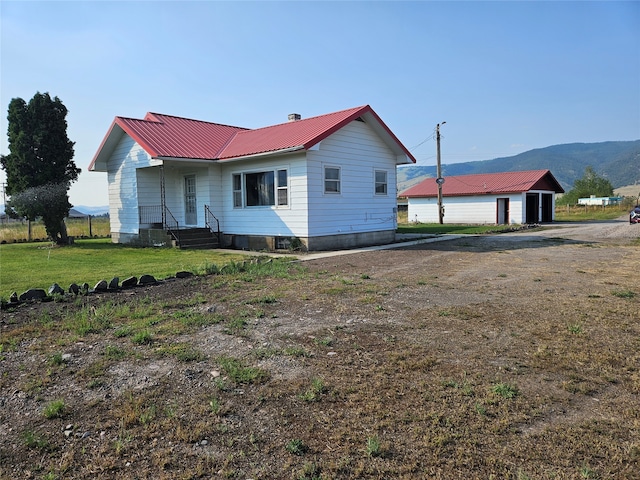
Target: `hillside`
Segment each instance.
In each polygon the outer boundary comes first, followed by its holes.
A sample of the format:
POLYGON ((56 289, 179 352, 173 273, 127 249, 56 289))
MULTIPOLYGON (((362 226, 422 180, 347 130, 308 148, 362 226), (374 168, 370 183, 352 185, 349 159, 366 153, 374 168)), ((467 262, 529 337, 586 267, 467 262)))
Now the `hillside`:
MULTIPOLYGON (((444 176, 529 170, 548 169, 566 190, 571 190, 575 180, 582 177, 587 166, 592 166, 598 174, 610 180, 614 188, 640 183, 640 140, 634 141, 616 141, 597 143, 577 143, 557 145, 532 150, 513 156, 480 161, 451 164, 443 164, 442 169, 444 176)), ((402 191, 429 177, 436 177, 436 166, 405 166, 398 169, 398 192, 402 191)))

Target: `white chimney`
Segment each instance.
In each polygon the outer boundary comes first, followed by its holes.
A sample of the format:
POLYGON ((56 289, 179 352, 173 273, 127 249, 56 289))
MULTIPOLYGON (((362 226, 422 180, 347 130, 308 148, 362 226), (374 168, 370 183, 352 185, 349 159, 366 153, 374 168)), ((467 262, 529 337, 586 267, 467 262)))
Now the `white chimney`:
POLYGON ((288 121, 290 122, 294 122, 300 120, 301 120, 301 115, 296 113, 292 113, 288 115, 288 121))

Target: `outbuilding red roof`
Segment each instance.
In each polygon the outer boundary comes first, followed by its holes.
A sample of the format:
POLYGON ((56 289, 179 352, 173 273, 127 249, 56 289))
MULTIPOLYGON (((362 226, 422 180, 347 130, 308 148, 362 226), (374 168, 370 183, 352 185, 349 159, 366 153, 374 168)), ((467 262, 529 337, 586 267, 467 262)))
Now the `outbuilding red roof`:
POLYGON ((301 120, 297 120, 253 130, 173 116, 154 113, 148 113, 143 120, 121 117, 116 117, 88 169, 95 170, 95 164, 100 160, 103 165, 120 137, 114 133, 118 128, 129 135, 154 158, 169 159, 185 159, 226 160, 262 154, 296 150, 308 150, 319 142, 354 120, 361 119, 368 123, 385 141, 397 155, 405 156, 415 164, 415 158, 397 138, 378 116, 369 105, 349 109, 301 120))
MULTIPOLYGON (((442 186, 442 196, 466 196, 475 195, 516 193, 537 190, 553 191, 562 194, 564 190, 548 169, 527 171, 508 172, 444 177, 445 181, 442 186)), ((420 183, 400 193, 399 196, 408 198, 415 197, 436 197, 438 193, 436 178, 428 178, 420 183)))

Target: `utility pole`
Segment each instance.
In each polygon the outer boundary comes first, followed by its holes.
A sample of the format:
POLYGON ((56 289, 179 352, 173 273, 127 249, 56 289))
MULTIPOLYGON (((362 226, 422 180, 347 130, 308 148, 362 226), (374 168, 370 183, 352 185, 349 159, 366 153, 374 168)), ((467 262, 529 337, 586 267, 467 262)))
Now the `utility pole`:
POLYGON ((446 120, 441 123, 436 125, 436 131, 437 158, 437 175, 436 182, 438 186, 438 205, 439 223, 443 225, 444 211, 442 191, 442 186, 444 182, 444 179, 441 174, 441 163, 440 140, 440 126, 445 124, 446 120))

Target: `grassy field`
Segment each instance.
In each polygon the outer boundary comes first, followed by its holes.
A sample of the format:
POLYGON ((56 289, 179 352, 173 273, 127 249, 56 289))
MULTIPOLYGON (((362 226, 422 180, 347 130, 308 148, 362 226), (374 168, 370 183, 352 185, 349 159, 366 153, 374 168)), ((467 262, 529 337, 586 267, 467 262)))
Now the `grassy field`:
POLYGON ((153 275, 160 280, 175 275, 177 271, 185 270, 197 273, 203 273, 214 265, 220 266, 245 257, 241 253, 236 254, 207 250, 188 250, 128 247, 111 243, 110 238, 77 240, 72 246, 57 247, 50 242, 40 243, 16 243, 0 245, 0 297, 6 299, 14 290, 19 294, 30 288, 42 288, 46 290, 54 283, 58 283, 64 290, 73 282, 80 284, 87 282, 92 288, 100 279, 109 281, 114 277, 118 277, 122 280, 130 276, 153 275))
MULTIPOLYGON (((110 229, 109 218, 105 217, 92 217, 90 223, 88 219, 66 219, 66 223, 68 235, 78 238, 91 237, 105 237, 110 235, 110 229)), ((21 242, 25 242, 29 240, 29 227, 27 221, 23 222, 12 222, 0 224, 0 242, 10 243, 21 242)), ((31 241, 45 241, 47 237, 45 230, 44 225, 41 221, 36 221, 31 223, 31 241)))
POLYGON ((556 221, 564 222, 575 221, 586 221, 611 220, 619 217, 623 215, 628 215, 633 206, 628 201, 622 205, 617 206, 615 205, 603 207, 601 206, 585 206, 581 205, 565 206, 560 206, 556 208, 556 221))

